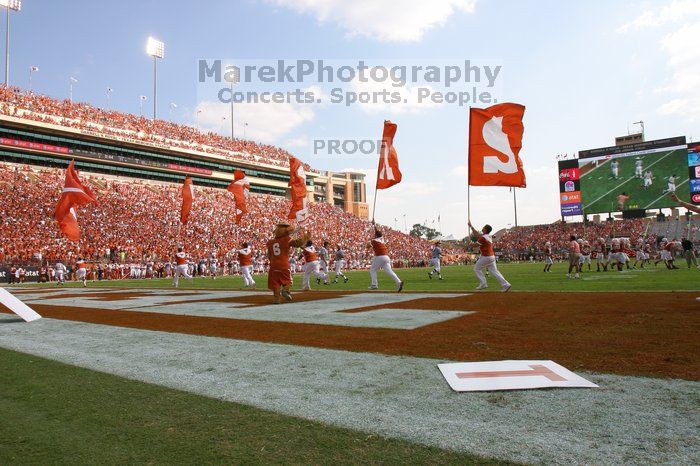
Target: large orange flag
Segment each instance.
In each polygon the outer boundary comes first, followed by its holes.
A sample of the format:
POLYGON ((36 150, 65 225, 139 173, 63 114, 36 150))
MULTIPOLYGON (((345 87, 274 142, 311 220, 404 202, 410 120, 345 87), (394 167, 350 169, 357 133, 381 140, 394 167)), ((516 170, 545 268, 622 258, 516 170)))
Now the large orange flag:
POLYGON ((71 161, 66 171, 65 185, 55 210, 54 217, 64 235, 72 241, 77 242, 80 238, 80 231, 77 219, 76 207, 92 202, 96 203, 95 197, 89 188, 81 183, 73 161, 71 161))
POLYGON ((188 222, 193 202, 194 196, 194 188, 190 177, 186 177, 182 189, 182 201, 181 216, 180 220, 181 224, 185 224, 188 222))
POLYGON ((227 189, 233 194, 236 208, 236 214, 235 219, 236 223, 239 223, 243 215, 248 212, 246 202, 249 194, 250 184, 243 171, 239 170, 234 170, 234 181, 230 183, 227 189))
POLYGON ((303 165, 300 160, 294 157, 290 157, 289 161, 290 165, 290 178, 289 185, 291 189, 292 205, 288 218, 293 219, 299 222, 303 222, 307 219, 308 213, 308 203, 306 181, 306 176, 303 165))
POLYGON ((469 185, 482 186, 508 186, 526 188, 526 182, 525 175, 519 153, 522 147, 524 106, 512 103, 503 103, 483 109, 475 108, 470 108, 469 139, 469 185))
POLYGON ((376 189, 386 189, 401 182, 402 175, 399 169, 398 158, 397 153, 393 145, 393 141, 397 130, 397 125, 386 119, 384 124, 377 177, 376 189))

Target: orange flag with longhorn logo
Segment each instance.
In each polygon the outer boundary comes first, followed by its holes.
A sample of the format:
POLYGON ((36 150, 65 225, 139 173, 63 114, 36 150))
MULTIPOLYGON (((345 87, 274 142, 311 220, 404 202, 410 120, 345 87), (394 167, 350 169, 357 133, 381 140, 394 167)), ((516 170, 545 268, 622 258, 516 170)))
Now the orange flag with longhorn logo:
POLYGON ((194 187, 192 181, 190 177, 186 177, 184 181, 181 193, 182 193, 182 199, 181 216, 180 220, 181 224, 186 224, 189 219, 194 197, 194 187))
POLYGON ((97 202, 94 195, 88 187, 82 184, 78 177, 78 173, 74 166, 74 162, 71 161, 66 171, 65 184, 62 193, 55 210, 54 217, 64 235, 72 241, 77 242, 80 238, 80 230, 78 225, 76 207, 93 202, 97 202))
POLYGON ((523 105, 512 103, 502 103, 484 109, 470 108, 469 135, 469 175, 468 184, 476 186, 506 186, 526 188, 526 180, 522 162, 519 156, 522 145, 522 139, 524 130, 523 119, 525 109, 523 105))
POLYGON ((235 219, 236 223, 239 223, 243 215, 248 212, 246 202, 249 194, 250 184, 244 172, 240 170, 234 170, 234 181, 230 183, 227 189, 233 194, 235 203, 236 213, 235 219))
POLYGON ((288 218, 295 220, 300 223, 306 221, 308 214, 308 203, 305 171, 302 162, 298 159, 294 157, 290 157, 289 161, 290 165, 290 178, 289 183, 292 201, 292 206, 288 218))
POLYGON ((400 183, 402 179, 402 175, 399 169, 399 165, 397 153, 393 145, 394 137, 397 130, 397 125, 389 120, 385 120, 384 125, 381 145, 379 163, 378 168, 376 189, 386 189, 396 184, 400 183))

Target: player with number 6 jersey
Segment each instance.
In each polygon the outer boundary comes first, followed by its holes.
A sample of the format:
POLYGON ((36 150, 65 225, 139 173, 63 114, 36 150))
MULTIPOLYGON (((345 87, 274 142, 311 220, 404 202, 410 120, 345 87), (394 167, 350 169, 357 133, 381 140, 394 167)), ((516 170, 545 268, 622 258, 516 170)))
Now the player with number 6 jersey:
POLYGON ((273 291, 274 301, 275 304, 280 304, 283 299, 288 302, 292 302, 292 297, 290 293, 290 288, 292 284, 292 276, 290 271, 289 254, 290 247, 299 247, 307 241, 310 235, 305 234, 300 238, 292 241, 291 236, 295 231, 289 223, 281 223, 276 226, 274 233, 274 238, 267 242, 267 253, 270 263, 270 267, 268 277, 268 288, 273 291))

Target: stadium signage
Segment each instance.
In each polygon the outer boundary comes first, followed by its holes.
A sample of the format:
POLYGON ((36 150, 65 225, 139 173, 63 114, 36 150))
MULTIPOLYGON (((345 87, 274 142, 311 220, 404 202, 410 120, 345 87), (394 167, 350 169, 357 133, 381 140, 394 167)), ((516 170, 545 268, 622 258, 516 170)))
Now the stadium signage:
POLYGON ((565 181, 570 180, 572 181, 579 180, 580 175, 580 171, 577 167, 575 168, 567 168, 560 171, 559 177, 560 181, 565 181))
MULTIPOLYGON (((25 282, 39 282, 39 272, 38 268, 34 267, 28 267, 24 268, 25 272, 25 282)), ((10 269, 6 267, 2 267, 4 268, 0 268, 0 279, 4 283, 9 283, 10 269)))
POLYGON ((19 140, 8 138, 0 138, 0 145, 7 146, 17 147, 34 150, 66 154, 72 152, 68 148, 60 146, 45 144, 19 140))
POLYGON ((582 215, 583 213, 582 209, 582 205, 579 201, 579 203, 569 204, 561 204, 561 216, 567 216, 582 215))
POLYGON ((103 139, 108 139, 121 142, 132 143, 153 147, 168 150, 174 149, 168 145, 150 141, 145 141, 137 138, 133 138, 124 136, 118 136, 97 131, 86 129, 80 129, 80 133, 86 135, 96 137, 103 139))
POLYGON ((206 175, 210 176, 214 171, 197 167, 193 167, 185 166, 177 164, 169 163, 167 166, 168 169, 187 172, 192 173, 206 175))
POLYGON ((0 138, 0 145, 4 146, 24 148, 27 149, 62 154, 69 154, 87 157, 95 159, 120 163, 172 170, 210 176, 213 174, 213 170, 196 167, 192 167, 171 163, 163 163, 114 154, 101 153, 79 149, 70 149, 66 147, 46 144, 36 143, 8 138, 0 138))
POLYGON ((579 151, 579 159, 607 158, 613 158, 618 155, 625 156, 633 156, 679 149, 684 149, 687 147, 685 135, 677 137, 669 138, 645 142, 618 146, 614 146, 588 150, 579 151))
POLYGON ((573 191, 575 192, 570 192, 562 194, 561 195, 561 199, 560 197, 561 204, 567 204, 580 203, 581 201, 581 192, 579 191, 573 191))

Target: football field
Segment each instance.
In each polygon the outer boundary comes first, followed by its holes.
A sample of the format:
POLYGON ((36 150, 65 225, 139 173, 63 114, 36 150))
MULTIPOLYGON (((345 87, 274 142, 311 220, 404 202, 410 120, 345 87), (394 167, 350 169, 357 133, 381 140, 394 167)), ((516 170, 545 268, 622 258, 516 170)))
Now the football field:
POLYGON ((681 199, 689 199, 689 193, 687 159, 687 150, 676 150, 666 152, 647 154, 639 156, 643 163, 643 173, 651 169, 653 176, 653 182, 650 188, 645 189, 641 178, 635 176, 635 157, 622 157, 601 162, 597 167, 591 162, 585 165, 581 165, 581 193, 584 211, 588 214, 620 211, 617 198, 623 192, 630 196, 625 205, 625 210, 632 209, 651 209, 668 207, 674 204, 666 193, 668 176, 674 175, 678 176, 676 184, 677 193, 681 199), (617 179, 613 177, 611 169, 612 160, 619 161, 619 175, 617 179))
POLYGON ((544 463, 553 464, 654 463, 694 464, 700 459, 698 435, 700 388, 698 295, 700 269, 668 270, 662 267, 620 272, 584 272, 581 281, 564 278, 564 264, 555 264, 553 273, 541 273, 540 264, 501 264, 502 273, 515 284, 512 292, 472 292, 476 282, 469 267, 445 267, 445 280, 428 279, 427 269, 397 269, 407 288, 398 294, 380 273, 382 292, 368 291, 367 271, 349 272, 349 283, 316 287, 314 292, 293 291, 293 303, 274 306, 263 276, 256 276, 260 290, 243 290, 239 277, 214 280, 198 278, 175 291, 166 279, 91 283, 87 288, 24 285, 10 290, 44 317, 29 324, 0 311, 0 398, 4 421, 0 429, 0 463, 122 464, 127 463, 214 463, 355 464, 359 463, 456 464, 544 463), (438 363, 516 359, 553 360, 600 386, 595 389, 562 389, 453 393, 436 367, 438 363))

